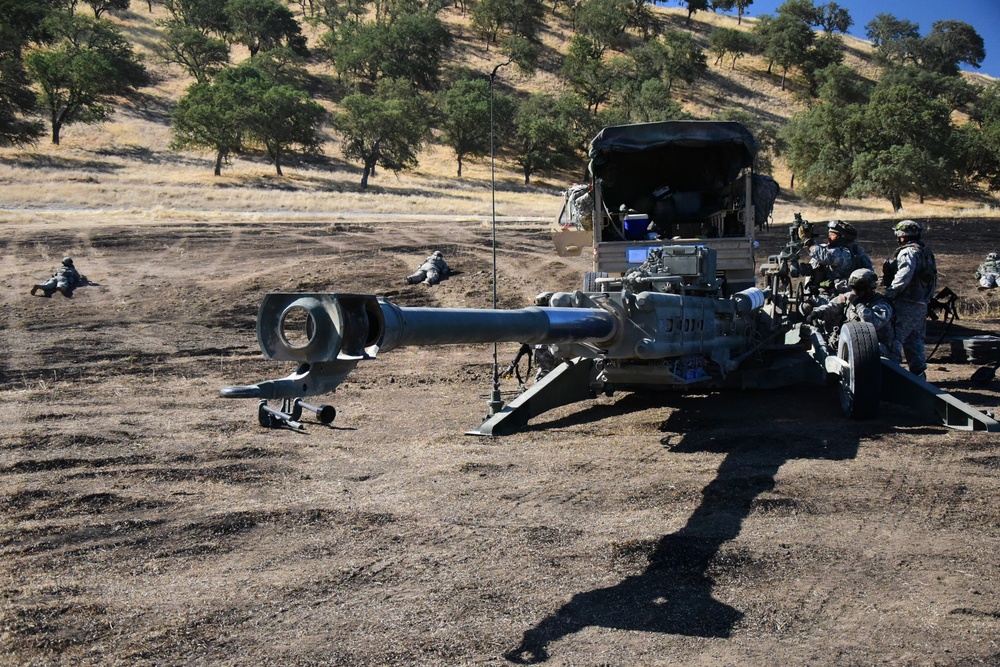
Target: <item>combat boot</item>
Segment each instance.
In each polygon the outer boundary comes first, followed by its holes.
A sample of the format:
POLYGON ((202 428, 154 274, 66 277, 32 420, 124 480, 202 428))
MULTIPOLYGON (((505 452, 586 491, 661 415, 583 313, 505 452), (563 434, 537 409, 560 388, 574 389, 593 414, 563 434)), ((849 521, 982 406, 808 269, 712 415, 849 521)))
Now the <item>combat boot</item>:
POLYGON ((30 292, 32 296, 35 296, 37 291, 41 289, 42 293, 41 296, 47 298, 51 297, 52 291, 51 289, 42 284, 37 284, 32 287, 30 292))

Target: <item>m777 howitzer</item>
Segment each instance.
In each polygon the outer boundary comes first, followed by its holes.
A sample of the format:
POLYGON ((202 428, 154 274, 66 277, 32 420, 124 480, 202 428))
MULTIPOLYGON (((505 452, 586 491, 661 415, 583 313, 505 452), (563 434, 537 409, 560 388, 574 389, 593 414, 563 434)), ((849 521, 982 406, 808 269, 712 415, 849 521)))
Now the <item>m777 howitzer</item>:
MULTIPOLYGON (((724 297, 715 270, 715 251, 706 247, 664 246, 650 253, 650 261, 621 277, 598 279, 609 291, 546 294, 548 305, 512 310, 400 307, 374 295, 273 293, 266 296, 257 319, 258 342, 268 359, 299 362, 298 370, 285 378, 223 389, 225 398, 289 399, 332 392, 359 363, 404 346, 514 342, 548 346, 562 363, 506 406, 500 406, 469 434, 502 436, 524 427, 532 418, 554 407, 621 391, 634 392, 776 387, 800 383, 826 384, 836 380, 845 414, 856 419, 875 416, 885 375, 873 327, 865 323, 849 323, 841 329, 837 349, 831 349, 822 331, 802 322, 793 324, 775 309, 780 300, 754 286, 724 297)), ((970 429, 995 428, 992 419, 957 401, 941 419, 949 426, 970 429)), ((917 388, 935 395, 933 387, 914 377, 917 388)))
POLYGON ((512 310, 400 307, 373 295, 272 293, 266 296, 257 319, 257 338, 265 355, 272 360, 299 362, 298 370, 285 378, 221 390, 225 398, 288 399, 332 392, 359 363, 396 348, 407 346, 508 342, 547 345, 563 363, 505 408, 493 415, 476 431, 488 436, 504 433, 524 426, 530 418, 555 406, 621 390, 665 389, 721 383, 763 344, 757 331, 758 314, 767 295, 753 286, 725 298, 720 295, 721 280, 715 276, 715 252, 708 247, 666 246, 651 254, 651 260, 619 280, 604 278, 601 285, 622 287, 616 291, 554 293, 547 298, 548 305, 512 310))
POLYGON ((532 418, 559 406, 619 392, 701 391, 719 389, 772 388, 800 384, 837 385, 844 414, 858 420, 876 415, 882 398, 910 405, 956 429, 1000 429, 996 421, 880 357, 874 328, 865 322, 844 324, 834 346, 824 331, 805 322, 799 311, 801 299, 781 261, 764 263, 759 273, 767 286, 759 289, 754 254, 753 158, 757 144, 743 126, 732 122, 675 121, 605 128, 590 144, 592 219, 567 224, 567 208, 558 217, 552 238, 560 255, 579 254, 584 247, 594 247, 594 270, 584 275, 583 290, 543 293, 532 306, 517 310, 401 307, 377 296, 361 294, 275 293, 266 295, 257 317, 257 339, 268 359, 299 364, 288 377, 221 389, 223 397, 293 400, 334 391, 357 365, 399 347, 507 342, 546 346, 560 364, 505 406, 495 384, 488 417, 469 434, 504 435, 525 427, 532 418))

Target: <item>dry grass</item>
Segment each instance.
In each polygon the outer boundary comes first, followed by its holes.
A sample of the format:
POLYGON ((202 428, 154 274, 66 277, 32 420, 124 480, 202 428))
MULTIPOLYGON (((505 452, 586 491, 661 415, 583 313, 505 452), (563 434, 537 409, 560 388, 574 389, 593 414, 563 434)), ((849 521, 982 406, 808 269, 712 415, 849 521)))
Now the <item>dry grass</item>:
MULTIPOLYGON (((457 164, 451 150, 441 145, 427 145, 415 170, 398 174, 378 171, 366 192, 360 190, 360 166, 342 158, 337 137, 328 132, 321 159, 293 161, 283 167, 285 178, 279 178, 263 156, 235 158, 220 177, 212 177, 213 155, 169 150, 171 110, 192 80, 178 68, 160 62, 153 52, 165 10, 157 4, 151 14, 137 3, 136 10, 115 18, 155 75, 155 83, 103 124, 65 127, 60 147, 51 145, 46 138, 29 150, 0 149, 0 181, 4 189, 0 221, 15 221, 33 209, 46 209, 46 215, 87 210, 128 219, 140 213, 149 219, 259 215, 269 217, 312 214, 335 220, 377 214, 410 215, 489 216, 492 212, 489 160, 466 160, 463 179, 456 178, 457 164)), ((780 90, 780 75, 767 73, 762 58, 744 57, 732 69, 727 62, 717 67, 710 55, 708 75, 695 86, 679 86, 674 93, 689 112, 705 118, 727 108, 740 108, 765 121, 780 124, 805 106, 801 81, 791 76, 785 91, 780 90)), ((526 187, 518 170, 503 160, 496 161, 496 207, 497 215, 549 219, 558 212, 562 187, 582 177, 583 163, 575 172, 545 175, 526 187)), ((499 85, 524 92, 562 93, 567 89, 557 73, 572 32, 563 16, 549 17, 544 31, 541 67, 529 76, 510 66, 500 71, 499 85)), ((779 161, 774 175, 785 189, 775 211, 775 221, 790 220, 796 210, 816 220, 834 217, 853 219, 894 217, 886 201, 844 201, 836 208, 802 202, 787 187, 791 176, 779 161)), ((469 17, 450 7, 441 14, 457 38, 448 53, 448 62, 488 72, 501 60, 495 49, 489 49, 470 31, 469 17)), ((687 27, 684 9, 653 7, 669 29, 689 29, 704 49, 710 33, 718 25, 749 30, 755 19, 745 19, 740 27, 733 16, 699 12, 687 27)), ((968 216, 996 216, 991 203, 935 200, 919 205, 906 201, 902 217, 968 216)), ((847 37, 847 63, 869 78, 877 76, 867 41, 847 37)), ((318 76, 331 77, 329 64, 315 63, 309 67, 318 76)), ((306 25, 306 32, 314 41, 320 30, 306 25)), ((336 106, 332 100, 321 100, 330 110, 336 106)), ((246 55, 236 50, 234 61, 246 55)))

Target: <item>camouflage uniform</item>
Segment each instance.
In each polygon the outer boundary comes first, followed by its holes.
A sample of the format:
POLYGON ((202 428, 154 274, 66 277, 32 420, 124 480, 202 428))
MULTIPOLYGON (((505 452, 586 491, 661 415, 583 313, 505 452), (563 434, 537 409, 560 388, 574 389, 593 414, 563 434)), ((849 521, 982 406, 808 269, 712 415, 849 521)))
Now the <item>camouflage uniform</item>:
POLYGON ((864 249, 856 242, 850 242, 849 250, 852 255, 852 261, 855 269, 862 268, 873 270, 874 268, 872 261, 864 249))
POLYGON ((857 231, 851 224, 837 220, 832 220, 827 224, 831 242, 827 245, 812 246, 810 250, 810 262, 815 278, 827 292, 843 293, 848 291, 847 281, 853 271, 860 269, 873 269, 871 259, 856 241, 857 231))
POLYGON ((427 258, 420 266, 415 273, 408 276, 406 280, 407 284, 414 284, 422 282, 428 285, 433 285, 439 283, 443 277, 447 276, 449 268, 440 251, 435 251, 432 255, 427 258))
POLYGON ((826 268, 831 279, 841 279, 846 281, 853 269, 853 258, 849 249, 843 246, 831 244, 815 245, 810 248, 810 263, 814 269, 826 268))
POLYGON ((55 272, 52 277, 43 283, 36 284, 31 289, 30 294, 35 295, 37 290, 42 290, 43 296, 50 297, 54 291, 58 291, 66 297, 71 298, 74 290, 82 283, 82 277, 74 267, 72 259, 67 257, 63 259, 62 265, 55 272))
POLYGON ((583 229, 589 226, 592 221, 594 206, 589 184, 576 184, 569 188, 567 192, 568 210, 570 216, 569 220, 560 222, 567 227, 572 226, 578 229, 583 229))
POLYGON ((910 239, 897 249, 895 259, 895 274, 885 296, 892 300, 895 311, 896 341, 896 352, 900 357, 905 356, 909 370, 916 375, 922 375, 927 367, 925 345, 927 309, 935 287, 935 261, 932 253, 917 236, 915 240, 910 239))
POLYGON ((541 380, 544 377, 563 361, 555 357, 549 345, 536 345, 532 347, 536 370, 535 381, 541 380))
POLYGON ((996 288, 1000 279, 1000 262, 997 257, 996 253, 990 253, 982 264, 975 271, 974 276, 979 282, 980 289, 989 289, 996 288))
POLYGON ((831 327, 836 327, 845 322, 870 322, 876 330, 881 355, 898 363, 902 360, 896 349, 895 342, 896 338, 893 320, 894 311, 889 302, 880 294, 873 291, 867 299, 861 300, 853 294, 840 294, 827 304, 816 308, 810 318, 820 319, 831 327))

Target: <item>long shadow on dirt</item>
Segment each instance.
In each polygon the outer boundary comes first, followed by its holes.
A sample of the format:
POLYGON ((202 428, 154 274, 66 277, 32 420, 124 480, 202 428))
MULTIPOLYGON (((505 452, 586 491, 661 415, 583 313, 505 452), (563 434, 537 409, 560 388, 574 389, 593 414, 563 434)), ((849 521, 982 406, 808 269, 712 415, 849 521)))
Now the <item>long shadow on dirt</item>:
MULTIPOLYGON (((524 633, 521 643, 505 655, 508 661, 527 665, 548 661, 548 645, 590 626, 711 638, 728 638, 744 613, 714 598, 712 571, 731 568, 734 564, 718 562, 720 549, 740 534, 744 521, 759 504, 759 496, 774 489, 775 478, 781 466, 792 459, 844 460, 856 458, 861 437, 872 437, 889 428, 884 421, 864 423, 848 422, 840 415, 830 392, 736 392, 666 399, 666 405, 676 408, 660 427, 663 445, 678 454, 707 452, 725 454, 714 479, 702 490, 703 500, 682 528, 649 544, 648 566, 641 574, 627 577, 615 586, 575 594, 565 605, 524 633), (802 423, 806 418, 814 427, 808 437, 802 438, 802 423)), ((651 408, 650 398, 628 397, 615 404, 623 411, 651 408)), ((604 408, 601 416, 614 419, 604 408)))

